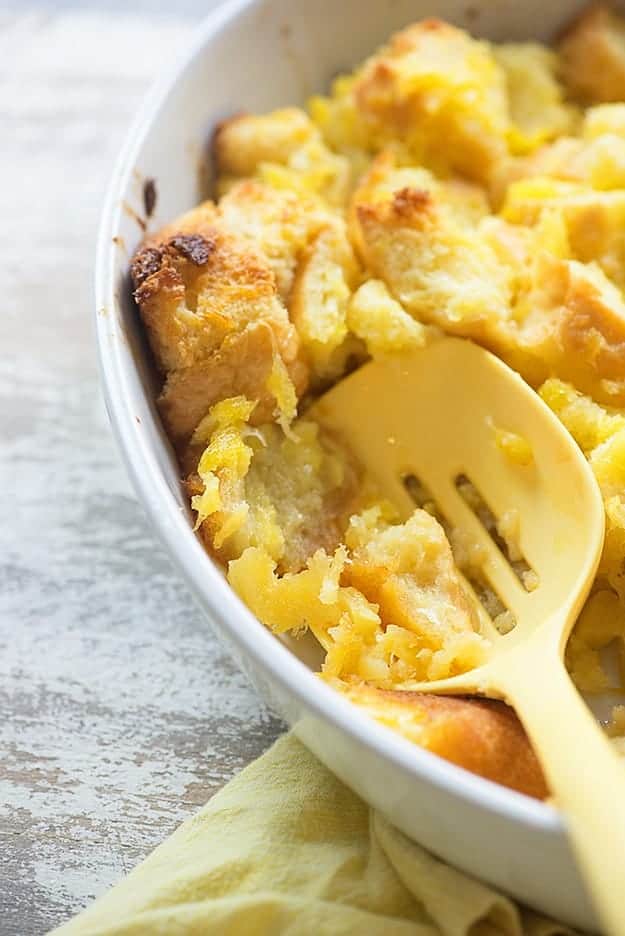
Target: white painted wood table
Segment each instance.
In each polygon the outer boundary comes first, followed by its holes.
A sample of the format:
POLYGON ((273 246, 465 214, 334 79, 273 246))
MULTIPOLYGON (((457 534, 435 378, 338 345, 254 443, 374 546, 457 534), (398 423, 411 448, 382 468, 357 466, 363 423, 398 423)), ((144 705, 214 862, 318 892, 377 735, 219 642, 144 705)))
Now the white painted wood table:
POLYGON ((222 651, 156 541, 128 483, 112 441, 99 392, 92 332, 92 264, 98 215, 111 164, 142 94, 163 63, 176 55, 212 2, 198 2, 0 0, 0 637, 0 936, 41 935, 99 894, 134 865, 282 730, 222 651))

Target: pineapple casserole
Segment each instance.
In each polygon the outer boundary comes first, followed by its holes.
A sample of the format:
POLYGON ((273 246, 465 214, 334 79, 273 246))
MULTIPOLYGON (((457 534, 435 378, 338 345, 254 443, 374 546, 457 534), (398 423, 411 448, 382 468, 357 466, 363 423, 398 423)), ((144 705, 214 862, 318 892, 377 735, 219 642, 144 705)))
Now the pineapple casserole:
MULTIPOLYGON (((515 713, 500 702, 427 696, 411 691, 416 682, 462 673, 487 659, 490 647, 480 625, 486 612, 504 633, 515 621, 480 577, 480 553, 460 531, 448 528, 414 478, 415 511, 407 517, 381 496, 349 451, 316 420, 311 404, 328 388, 369 359, 416 350, 448 333, 480 343, 516 369, 561 420, 588 458, 604 497, 607 533, 600 569, 567 650, 567 666, 584 693, 623 692, 625 669, 625 20, 596 4, 576 19, 552 49, 534 42, 489 43, 435 18, 408 25, 350 74, 338 76, 327 95, 262 115, 236 115, 215 129, 215 196, 145 239, 131 263, 134 294, 163 384, 157 405, 179 460, 199 536, 243 601, 276 635, 311 633, 324 651, 320 677, 362 708, 409 739, 481 775, 540 798, 548 795, 540 768, 515 713)), ((515 511, 485 521, 529 591, 540 583, 517 549, 521 516, 515 511)), ((502 452, 522 467, 534 457, 526 441, 502 427, 492 427, 502 452)), ((605 731, 623 749, 625 707, 618 705, 605 731)))

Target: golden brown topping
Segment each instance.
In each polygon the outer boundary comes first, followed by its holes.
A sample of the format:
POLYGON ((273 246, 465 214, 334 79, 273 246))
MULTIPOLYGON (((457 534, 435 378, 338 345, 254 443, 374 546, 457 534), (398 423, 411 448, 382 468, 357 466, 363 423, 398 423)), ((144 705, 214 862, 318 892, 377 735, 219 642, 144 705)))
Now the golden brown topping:
POLYGON ((500 702, 452 697, 445 697, 401 691, 379 690, 361 683, 335 684, 350 700, 362 707, 383 724, 398 731, 410 740, 467 770, 538 799, 548 797, 548 789, 540 765, 521 724, 512 709, 500 702))

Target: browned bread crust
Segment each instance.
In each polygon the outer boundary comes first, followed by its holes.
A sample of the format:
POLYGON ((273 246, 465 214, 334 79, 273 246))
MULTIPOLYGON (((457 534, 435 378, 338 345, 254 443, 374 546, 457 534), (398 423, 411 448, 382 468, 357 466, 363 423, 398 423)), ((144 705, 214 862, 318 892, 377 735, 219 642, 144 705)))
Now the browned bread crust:
POLYGON ((541 767, 522 726, 513 710, 502 702, 425 694, 405 691, 376 689, 365 684, 351 683, 340 687, 349 699, 366 710, 375 718, 420 746, 478 775, 538 799, 545 799, 549 793, 541 767))

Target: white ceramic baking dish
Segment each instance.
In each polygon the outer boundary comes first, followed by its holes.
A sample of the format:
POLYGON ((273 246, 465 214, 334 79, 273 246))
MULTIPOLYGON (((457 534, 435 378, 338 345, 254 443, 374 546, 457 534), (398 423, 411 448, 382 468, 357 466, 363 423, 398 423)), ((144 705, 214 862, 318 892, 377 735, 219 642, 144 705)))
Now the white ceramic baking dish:
POLYGON ((104 388, 109 415, 134 485, 162 541, 188 582, 206 616, 262 696, 291 724, 304 743, 340 778, 411 837, 455 865, 478 876, 528 904, 582 928, 594 929, 595 919, 569 849, 561 819, 553 808, 485 781, 418 748, 374 722, 314 676, 315 659, 307 642, 280 643, 259 623, 233 593, 192 532, 185 495, 181 490, 178 471, 153 403, 156 386, 131 299, 128 278, 128 260, 142 238, 143 181, 154 177, 158 193, 156 210, 148 222, 150 231, 200 201, 211 129, 218 120, 240 110, 260 111, 304 101, 311 92, 325 89, 334 74, 360 61, 394 30, 422 16, 439 15, 489 38, 550 38, 582 5, 564 0, 482 0, 370 0, 258 0, 234 0, 221 6, 201 25, 185 59, 153 91, 142 110, 115 169, 101 227, 97 263, 97 332, 104 388))

